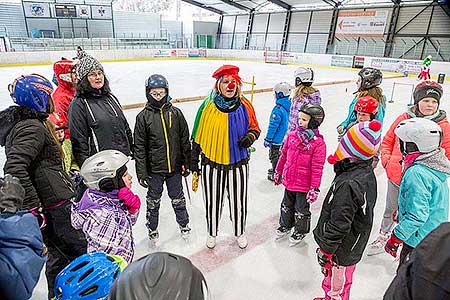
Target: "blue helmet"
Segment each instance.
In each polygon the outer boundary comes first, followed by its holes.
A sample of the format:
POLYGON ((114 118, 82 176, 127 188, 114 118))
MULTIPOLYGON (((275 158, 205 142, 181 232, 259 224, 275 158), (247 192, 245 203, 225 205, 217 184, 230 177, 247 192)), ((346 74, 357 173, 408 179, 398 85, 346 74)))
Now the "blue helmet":
POLYGON ((51 83, 44 77, 40 75, 36 74, 32 74, 28 75, 23 75, 15 79, 13 83, 8 86, 9 91, 12 98, 14 102, 20 106, 23 106, 39 112, 47 112, 49 100, 50 95, 53 93, 53 87, 51 83))
POLYGON ((107 299, 108 294, 114 282, 119 276, 126 263, 121 256, 111 255, 101 252, 94 252, 85 254, 77 258, 62 270, 56 277, 54 291, 56 300, 80 300, 107 299))

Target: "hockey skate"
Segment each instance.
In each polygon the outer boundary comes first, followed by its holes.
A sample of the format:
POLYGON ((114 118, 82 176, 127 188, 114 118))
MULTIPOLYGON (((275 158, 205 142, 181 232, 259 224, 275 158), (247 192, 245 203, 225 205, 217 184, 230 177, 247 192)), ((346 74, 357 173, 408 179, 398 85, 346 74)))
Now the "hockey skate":
POLYGON ((288 228, 283 226, 280 226, 276 231, 276 238, 274 239, 279 240, 285 237, 290 233, 291 229, 288 228))
POLYGON ((294 230, 294 231, 290 237, 289 239, 290 245, 290 246, 294 246, 301 242, 304 238, 307 235, 305 234, 299 233, 298 231, 294 230))
POLYGON ((386 243, 390 236, 390 234, 380 232, 380 233, 376 240, 369 244, 367 251, 367 256, 371 256, 380 254, 385 252, 384 249, 386 243))
POLYGON ((189 238, 191 232, 191 228, 190 228, 187 223, 186 226, 180 226, 181 237, 186 240, 189 238))
POLYGON ((152 246, 156 246, 159 240, 159 233, 157 229, 156 230, 150 231, 148 237, 149 235, 149 239, 152 245, 152 246))
POLYGON ((248 243, 246 236, 243 234, 238 237, 237 236, 237 241, 239 248, 244 249, 247 247, 248 243))
POLYGON ((208 235, 206 243, 207 248, 212 249, 216 246, 216 237, 212 236, 210 236, 208 235))

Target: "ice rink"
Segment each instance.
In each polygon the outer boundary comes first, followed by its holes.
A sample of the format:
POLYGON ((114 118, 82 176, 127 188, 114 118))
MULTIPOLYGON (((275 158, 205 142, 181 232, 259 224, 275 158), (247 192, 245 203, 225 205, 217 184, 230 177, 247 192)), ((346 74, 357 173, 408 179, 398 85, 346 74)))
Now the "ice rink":
MULTIPOLYGON (((192 233, 188 241, 182 240, 169 199, 165 192, 162 200, 160 218, 160 241, 158 247, 151 247, 145 226, 145 199, 146 191, 135 182, 132 189, 140 195, 143 203, 138 221, 133 232, 136 244, 136 258, 157 251, 167 251, 189 257, 205 274, 213 299, 221 300, 254 299, 311 299, 323 295, 321 284, 322 277, 315 253, 317 246, 311 233, 296 247, 290 247, 287 239, 275 241, 275 234, 284 187, 276 187, 266 179, 269 166, 268 150, 262 146, 267 129, 270 112, 274 105, 273 93, 255 94, 254 105, 262 132, 250 161, 249 201, 247 225, 248 248, 240 251, 233 236, 226 201, 216 248, 212 250, 206 249, 206 224, 203 202, 200 189, 197 193, 190 192, 192 199, 187 201, 192 233)), ((104 63, 105 72, 110 81, 111 89, 123 105, 145 101, 144 80, 154 72, 166 76, 170 85, 170 94, 173 98, 204 95, 208 92, 214 83, 211 73, 222 64, 234 64, 240 67, 243 80, 250 81, 253 74, 256 78, 256 88, 268 88, 281 81, 293 82, 293 73, 297 66, 269 64, 245 61, 193 60, 179 61, 170 60, 166 61, 149 61, 104 63)), ((373 257, 364 256, 356 269, 352 289, 352 299, 381 299, 396 270, 391 257, 384 253, 373 257)), ((328 155, 334 153, 337 144, 335 128, 345 117, 356 86, 352 83, 319 87, 326 115, 325 120, 320 130, 325 137, 328 155)), ((51 65, 44 66, 0 68, 0 79, 3 84, 0 93, 0 110, 12 104, 7 89, 7 84, 20 74, 39 73, 50 79, 53 73, 51 65)), ((401 86, 397 89, 394 103, 387 103, 386 114, 383 130, 387 130, 394 119, 407 109, 411 87, 401 86)), ((378 182, 378 194, 371 240, 376 237, 384 207, 386 184, 386 175, 379 165, 376 170, 378 182)), ((357 78, 357 70, 344 70, 316 67, 316 83, 357 78)), ((326 162, 322 183, 320 199, 311 206, 312 216, 311 230, 315 227, 324 196, 332 181, 334 174, 332 167, 326 162)), ((174 104, 183 111, 191 129, 201 101, 174 104)), ((385 79, 381 85, 386 95, 390 99, 393 82, 413 84, 418 82, 411 78, 385 79)), ((32 299, 46 299, 46 282, 43 274, 32 299)), ((450 110, 450 83, 444 85, 444 96, 441 100, 441 109, 450 110)), ((131 128, 140 109, 125 111, 131 128)), ((0 166, 4 165, 4 149, 0 149, 0 166)), ((128 165, 134 175, 134 161, 128 165)))

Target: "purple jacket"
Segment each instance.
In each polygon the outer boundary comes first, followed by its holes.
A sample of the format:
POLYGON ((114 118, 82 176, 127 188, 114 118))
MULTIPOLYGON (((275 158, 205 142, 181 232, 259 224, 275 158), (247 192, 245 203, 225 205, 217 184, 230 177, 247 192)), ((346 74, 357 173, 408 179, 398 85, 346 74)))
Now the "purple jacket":
POLYGON ((72 207, 71 221, 72 225, 75 229, 82 229, 86 237, 88 244, 87 253, 99 251, 120 256, 130 264, 133 258, 135 245, 132 234, 132 226, 137 222, 138 213, 130 214, 124 204, 118 197, 118 190, 106 193, 91 189, 88 189, 78 203, 74 203, 72 207))
POLYGON ((293 131, 297 128, 298 122, 298 118, 299 110, 306 104, 316 104, 320 105, 321 104, 321 100, 320 91, 318 91, 312 94, 304 94, 302 99, 295 95, 291 102, 290 112, 289 117, 289 124, 288 131, 293 131))
POLYGON ((288 134, 283 145, 282 151, 276 169, 276 173, 282 173, 282 182, 286 189, 290 191, 303 192, 308 192, 312 188, 319 188, 321 182, 322 174, 326 156, 326 146, 322 135, 316 130, 316 135, 313 139, 309 141, 309 146, 305 146, 302 142, 297 133, 297 131, 293 131, 288 134))

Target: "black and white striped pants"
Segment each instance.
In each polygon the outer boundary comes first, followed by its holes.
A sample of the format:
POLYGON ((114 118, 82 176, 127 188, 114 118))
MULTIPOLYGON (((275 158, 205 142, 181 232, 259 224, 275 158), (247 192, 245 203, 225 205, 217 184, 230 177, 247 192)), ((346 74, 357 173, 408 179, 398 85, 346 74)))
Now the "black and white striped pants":
POLYGON ((229 202, 230 216, 234 230, 234 236, 241 236, 245 231, 247 212, 248 173, 249 170, 248 163, 231 169, 224 170, 207 164, 202 166, 202 171, 201 182, 205 204, 208 232, 210 236, 217 236, 219 223, 222 213, 224 197, 226 191, 229 202))

